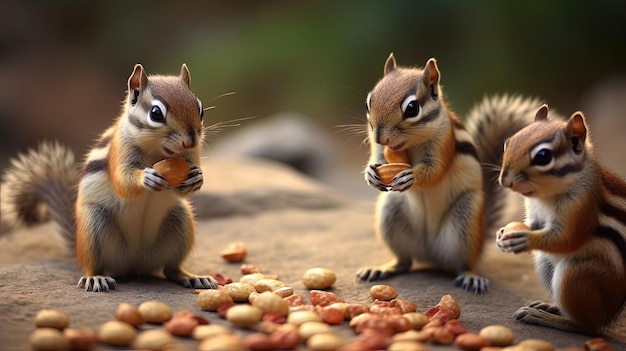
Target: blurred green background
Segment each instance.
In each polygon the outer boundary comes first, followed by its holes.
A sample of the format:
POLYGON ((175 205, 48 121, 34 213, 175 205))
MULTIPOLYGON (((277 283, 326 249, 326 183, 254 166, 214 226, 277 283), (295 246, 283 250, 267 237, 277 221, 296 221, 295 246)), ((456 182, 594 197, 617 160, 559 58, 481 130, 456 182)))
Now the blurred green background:
POLYGON ((429 57, 436 57, 442 73, 442 84, 452 107, 462 115, 485 95, 497 93, 517 93, 539 97, 566 115, 582 107, 581 102, 594 88, 607 82, 623 82, 626 78, 626 1, 390 1, 358 0, 330 1, 140 1, 4 0, 0 6, 0 165, 4 166, 11 154, 32 146, 42 139, 60 139, 82 153, 119 111, 128 78, 135 63, 142 63, 149 73, 178 73, 182 62, 188 63, 192 76, 192 87, 205 106, 216 105, 205 117, 209 123, 256 115, 258 120, 286 110, 301 113, 330 130, 338 124, 364 123, 364 98, 382 74, 383 64, 390 52, 394 52, 399 64, 422 66, 429 57), (236 95, 215 98, 232 90, 236 95))

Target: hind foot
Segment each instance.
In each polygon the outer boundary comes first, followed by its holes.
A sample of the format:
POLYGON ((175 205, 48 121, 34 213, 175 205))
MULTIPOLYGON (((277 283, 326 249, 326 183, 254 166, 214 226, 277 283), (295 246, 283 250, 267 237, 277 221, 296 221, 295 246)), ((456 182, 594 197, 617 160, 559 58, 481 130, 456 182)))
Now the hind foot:
POLYGON ((81 277, 77 285, 81 288, 85 287, 85 291, 90 291, 99 292, 111 290, 116 288, 117 284, 114 278, 107 276, 103 276, 97 275, 95 276, 85 276, 81 277))
POLYGON ((357 273, 356 277, 358 281, 369 282, 383 280, 398 274, 405 273, 409 271, 411 267, 411 261, 401 261, 393 260, 378 267, 364 268, 360 269, 357 273))
POLYGON ((579 333, 582 332, 581 328, 572 321, 564 317, 558 306, 548 304, 540 301, 536 301, 519 309, 513 314, 513 318, 523 323, 537 325, 566 331, 579 333))
POLYGON ((465 291, 472 292, 476 294, 483 294, 487 293, 489 285, 489 279, 482 277, 470 272, 465 272, 458 275, 455 279, 455 285, 459 286, 465 290, 465 291))

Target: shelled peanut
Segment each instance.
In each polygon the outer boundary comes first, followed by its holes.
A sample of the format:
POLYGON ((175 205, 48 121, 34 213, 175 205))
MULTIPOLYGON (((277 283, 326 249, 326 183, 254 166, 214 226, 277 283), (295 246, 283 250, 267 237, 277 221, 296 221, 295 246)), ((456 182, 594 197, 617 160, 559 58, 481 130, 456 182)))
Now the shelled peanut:
POLYGON ((394 177, 400 172, 411 168, 411 167, 407 153, 403 151, 395 151, 385 146, 384 149, 384 157, 388 164, 384 164, 377 167, 376 171, 379 176, 382 183, 388 185, 389 185, 394 177))

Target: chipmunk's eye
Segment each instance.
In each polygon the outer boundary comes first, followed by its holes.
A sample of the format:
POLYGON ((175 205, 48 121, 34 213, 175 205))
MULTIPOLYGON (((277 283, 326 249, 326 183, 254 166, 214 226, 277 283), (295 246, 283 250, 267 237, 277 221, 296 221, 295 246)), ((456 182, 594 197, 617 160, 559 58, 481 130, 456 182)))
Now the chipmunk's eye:
POLYGON ((549 148, 547 148, 545 144, 541 144, 534 148, 531 154, 531 165, 540 170, 547 170, 551 168, 554 164, 554 158, 552 150, 549 148))
POLYGON ((419 104, 415 95, 410 95, 404 99, 401 106, 403 113, 403 118, 411 121, 415 121, 419 120, 420 116, 420 108, 419 104))
POLYGON ((151 126, 156 127, 162 126, 165 122, 166 115, 167 111, 165 106, 161 101, 154 100, 152 106, 148 115, 148 122, 151 126))
POLYGON ((201 123, 203 121, 204 111, 201 101, 198 99, 197 99, 198 101, 200 113, 200 119, 201 123))

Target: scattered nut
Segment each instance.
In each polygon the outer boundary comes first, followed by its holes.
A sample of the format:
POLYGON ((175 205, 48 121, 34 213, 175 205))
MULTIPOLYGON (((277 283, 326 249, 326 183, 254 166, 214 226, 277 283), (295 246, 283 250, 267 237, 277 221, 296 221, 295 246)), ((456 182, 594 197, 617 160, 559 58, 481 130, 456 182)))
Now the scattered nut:
POLYGON ((465 333, 457 336, 454 343, 458 347, 467 351, 477 351, 484 347, 491 345, 488 340, 475 333, 465 333))
POLYGON ((338 336, 333 333, 321 333, 312 335, 308 338, 306 344, 308 348, 314 351, 331 351, 335 350, 344 344, 344 343, 338 336))
POLYGON ((406 299, 396 298, 395 298, 390 301, 390 307, 399 307, 402 313, 407 313, 416 312, 417 308, 415 304, 411 301, 406 299))
POLYGON ((201 291, 197 298, 197 302, 199 306, 202 310, 209 311, 216 311, 223 303, 228 302, 233 302, 232 298, 228 292, 224 290, 218 290, 213 289, 201 291))
POLYGON ((295 311, 290 313, 287 317, 287 322, 296 326, 298 326, 306 322, 313 321, 322 322, 322 318, 316 312, 305 310, 300 311, 295 311))
POLYGON ((342 298, 335 294, 334 293, 321 290, 310 290, 310 299, 311 303, 315 306, 319 305, 322 306, 327 306, 334 303, 341 302, 346 302, 342 298))
POLYGON ((261 273, 261 270, 257 267, 251 264, 243 264, 240 268, 240 272, 245 275, 255 273, 261 273))
POLYGON ((429 350, 428 346, 420 342, 414 341, 400 341, 398 342, 394 342, 386 349, 389 351, 427 351, 429 350))
POLYGON ((68 343, 63 334, 58 328, 45 327, 41 327, 36 329, 31 333, 29 338, 29 342, 33 350, 40 351, 49 351, 64 350, 68 347, 68 343))
POLYGON ((491 325, 487 326, 480 330, 479 335, 490 343, 491 346, 507 346, 512 344, 515 338, 515 337, 511 329, 505 326, 501 325, 491 325))
POLYGON ((234 302, 247 302, 249 297, 251 293, 256 292, 255 288, 251 285, 246 283, 237 282, 233 282, 224 286, 224 290, 228 293, 234 302))
POLYGON ((208 325, 201 325, 196 327, 192 333, 192 337, 196 340, 203 340, 212 337, 224 334, 231 334, 233 331, 229 328, 225 326, 216 324, 212 324, 208 325))
POLYGON ((386 301, 390 301, 398 296, 398 293, 396 289, 388 285, 373 285, 370 289, 370 296, 375 299, 386 301))
POLYGON ((285 298, 294 294, 294 289, 291 287, 287 286, 283 286, 273 291, 273 293, 274 293, 284 298, 285 298))
POLYGON ((585 351, 614 351, 615 348, 610 344, 606 342, 603 338, 595 338, 586 341, 584 347, 585 345, 585 351))
POLYGON ((98 331, 98 337, 99 341, 110 345, 117 346, 129 346, 132 342, 136 336, 136 332, 135 328, 131 325, 125 322, 117 321, 110 321, 101 325, 98 331))
POLYGON ((87 328, 67 328, 63 330, 63 334, 68 344, 68 349, 76 351, 81 350, 90 350, 97 344, 98 340, 97 334, 94 330, 87 328))
POLYGON ((165 179, 171 186, 175 187, 179 186, 182 181, 186 179, 190 171, 190 168, 185 159, 180 157, 165 159, 154 164, 152 168, 158 171, 165 179))
POLYGON ((263 312, 259 307, 244 304, 242 305, 237 305, 233 306, 226 311, 226 319, 231 323, 236 326, 241 327, 248 327, 262 320, 263 312))
POLYGON ((518 345, 518 346, 523 347, 527 347, 534 351, 552 351, 555 349, 553 345, 549 342, 544 340, 536 339, 528 339, 521 341, 518 345))
POLYGON ((238 335, 234 334, 226 334, 212 337, 204 340, 197 345, 197 350, 202 351, 244 351, 246 350, 242 340, 238 335))
POLYGON ((430 309, 425 313, 427 317, 432 320, 435 319, 440 319, 442 323, 444 323, 452 319, 458 319, 461 313, 459 307, 457 303, 451 295, 444 295, 440 300, 438 304, 430 309))
POLYGON ((257 297, 256 297, 252 303, 252 305, 259 308, 265 313, 269 312, 273 312, 283 316, 286 316, 289 311, 289 306, 286 300, 277 295, 272 292, 267 291, 262 293, 257 297))
POLYGON ((138 309, 144 321, 144 322, 151 323, 160 324, 172 318, 173 313, 170 307, 166 304, 162 302, 158 301, 146 301, 139 305, 138 309))
POLYGON ((421 330, 429 321, 428 317, 425 314, 417 312, 409 312, 411 313, 407 313, 403 314, 404 317, 408 319, 411 323, 414 329, 419 330, 421 330))
POLYGON ((336 276, 334 272, 327 268, 310 268, 303 274, 302 279, 305 286, 310 289, 325 289, 330 287, 334 284, 336 280, 336 276))
POLYGON ((301 324, 298 328, 298 334, 301 340, 306 340, 312 336, 316 334, 327 333, 333 333, 331 328, 327 323, 312 321, 308 321, 310 322, 305 322, 301 324))
POLYGON ((221 257, 225 260, 229 262, 240 262, 246 259, 247 253, 247 248, 244 242, 234 242, 226 246, 220 253, 221 257))
POLYGON ((163 350, 166 346, 175 342, 173 337, 167 331, 159 329, 151 329, 142 332, 138 334, 133 343, 133 348, 137 350, 163 350))
POLYGON ((138 308, 128 303, 120 303, 115 313, 115 318, 120 321, 128 323, 136 327, 144 323, 143 318, 138 308))
POLYGON ((271 292, 276 290, 285 286, 285 283, 276 279, 268 278, 258 279, 253 285, 257 292, 262 293, 266 291, 270 291, 271 292))
POLYGON ((199 324, 199 322, 191 311, 187 310, 183 310, 178 312, 168 321, 163 324, 166 330, 172 335, 186 337, 192 336, 193 331, 199 324))
POLYGON ((63 312, 58 310, 52 309, 41 309, 37 314, 35 318, 35 326, 42 328, 53 328, 61 330, 69 326, 69 319, 67 315, 63 312))

